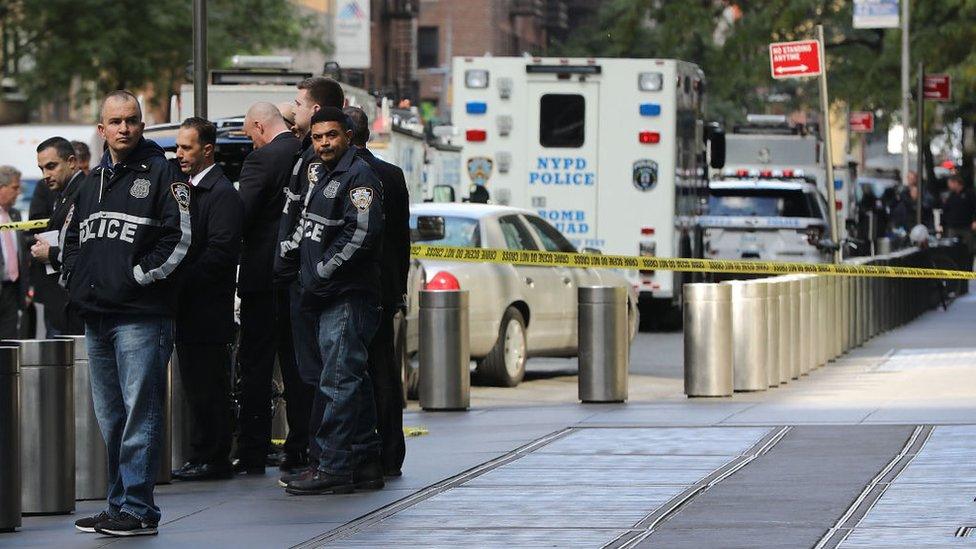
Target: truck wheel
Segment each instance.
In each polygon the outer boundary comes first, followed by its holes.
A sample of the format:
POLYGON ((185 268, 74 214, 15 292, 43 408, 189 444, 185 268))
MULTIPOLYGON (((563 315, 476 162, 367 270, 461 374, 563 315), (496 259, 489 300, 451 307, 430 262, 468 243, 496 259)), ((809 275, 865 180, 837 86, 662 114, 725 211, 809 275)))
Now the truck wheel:
POLYGON ((478 361, 475 372, 478 380, 488 385, 504 387, 516 387, 522 380, 525 373, 525 365, 527 357, 527 345, 524 319, 519 310, 511 306, 506 309, 502 318, 498 338, 494 346, 486 357, 478 361))

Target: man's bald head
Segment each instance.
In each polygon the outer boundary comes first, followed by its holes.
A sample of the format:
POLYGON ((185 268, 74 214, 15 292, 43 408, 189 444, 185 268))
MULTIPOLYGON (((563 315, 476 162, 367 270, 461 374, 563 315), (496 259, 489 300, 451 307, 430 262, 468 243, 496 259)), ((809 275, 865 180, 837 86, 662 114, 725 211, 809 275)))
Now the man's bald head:
POLYGON ((102 103, 99 123, 97 127, 99 134, 106 143, 111 155, 113 163, 122 162, 136 148, 142 137, 144 126, 141 109, 137 99, 130 91, 118 90, 107 95, 102 103))
POLYGON ((127 90, 116 90, 106 95, 100 107, 100 120, 104 123, 107 110, 114 110, 115 107, 130 105, 134 105, 138 114, 140 122, 142 118, 141 106, 136 96, 127 90))
POLYGON ((258 102, 251 106, 245 117, 244 126, 244 131, 253 141, 255 148, 259 148, 265 145, 281 132, 290 131, 277 107, 269 102, 258 102))

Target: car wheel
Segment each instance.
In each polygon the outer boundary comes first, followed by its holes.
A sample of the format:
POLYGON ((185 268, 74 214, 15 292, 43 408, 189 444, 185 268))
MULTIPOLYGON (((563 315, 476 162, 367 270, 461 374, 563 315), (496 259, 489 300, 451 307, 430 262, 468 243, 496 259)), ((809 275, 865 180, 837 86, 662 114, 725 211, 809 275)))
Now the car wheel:
POLYGON ((505 387, 513 387, 518 385, 524 377, 527 354, 527 344, 524 318, 519 310, 510 306, 506 310, 502 318, 498 338, 495 344, 487 356, 478 362, 475 372, 478 380, 489 385, 505 387))

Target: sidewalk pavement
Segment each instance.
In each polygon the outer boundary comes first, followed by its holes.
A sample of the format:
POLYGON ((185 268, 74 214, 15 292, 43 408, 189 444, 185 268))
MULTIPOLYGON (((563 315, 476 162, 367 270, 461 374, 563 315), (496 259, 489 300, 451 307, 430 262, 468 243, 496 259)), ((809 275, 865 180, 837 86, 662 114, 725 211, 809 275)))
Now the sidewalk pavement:
POLYGON ((511 389, 474 388, 471 411, 435 413, 407 410, 405 425, 426 427, 430 434, 408 439, 404 477, 390 481, 385 490, 340 496, 296 497, 284 494, 272 469, 263 477, 162 486, 156 491, 163 518, 159 537, 119 540, 75 532, 70 525, 77 516, 98 512, 101 502, 80 502, 74 516, 27 517, 20 532, 0 535, 0 546, 100 547, 105 546, 271 547, 306 546, 366 547, 681 546, 810 546, 831 533, 850 537, 841 546, 896 546, 898 520, 913 525, 914 546, 953 537, 957 528, 976 525, 976 468, 976 445, 967 444, 976 423, 976 369, 976 296, 969 294, 945 311, 932 311, 907 326, 882 334, 832 363, 784 387, 722 399, 686 399, 674 374, 631 376, 629 403, 612 405, 578 405, 574 376, 554 376, 511 389), (897 486, 906 457, 922 456, 933 447, 928 469, 918 469, 927 489, 902 491, 900 500, 886 493, 876 509, 859 512, 867 528, 843 517, 865 488, 897 486), (954 502, 926 521, 924 505, 907 499, 915 491, 937 502, 942 495, 954 502), (898 509, 912 510, 916 515, 898 518, 898 509), (887 469, 891 478, 877 477, 887 469))

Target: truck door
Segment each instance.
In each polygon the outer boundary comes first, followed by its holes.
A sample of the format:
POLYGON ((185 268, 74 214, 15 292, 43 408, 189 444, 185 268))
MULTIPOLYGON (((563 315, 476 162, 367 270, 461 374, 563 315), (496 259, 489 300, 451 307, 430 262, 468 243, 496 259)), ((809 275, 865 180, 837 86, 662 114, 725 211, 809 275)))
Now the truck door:
POLYGON ((526 150, 528 154, 527 194, 529 206, 558 229, 577 247, 600 247, 596 240, 597 184, 598 118, 599 83, 594 81, 586 81, 582 77, 560 78, 555 74, 529 74, 528 97, 529 127, 526 150))

